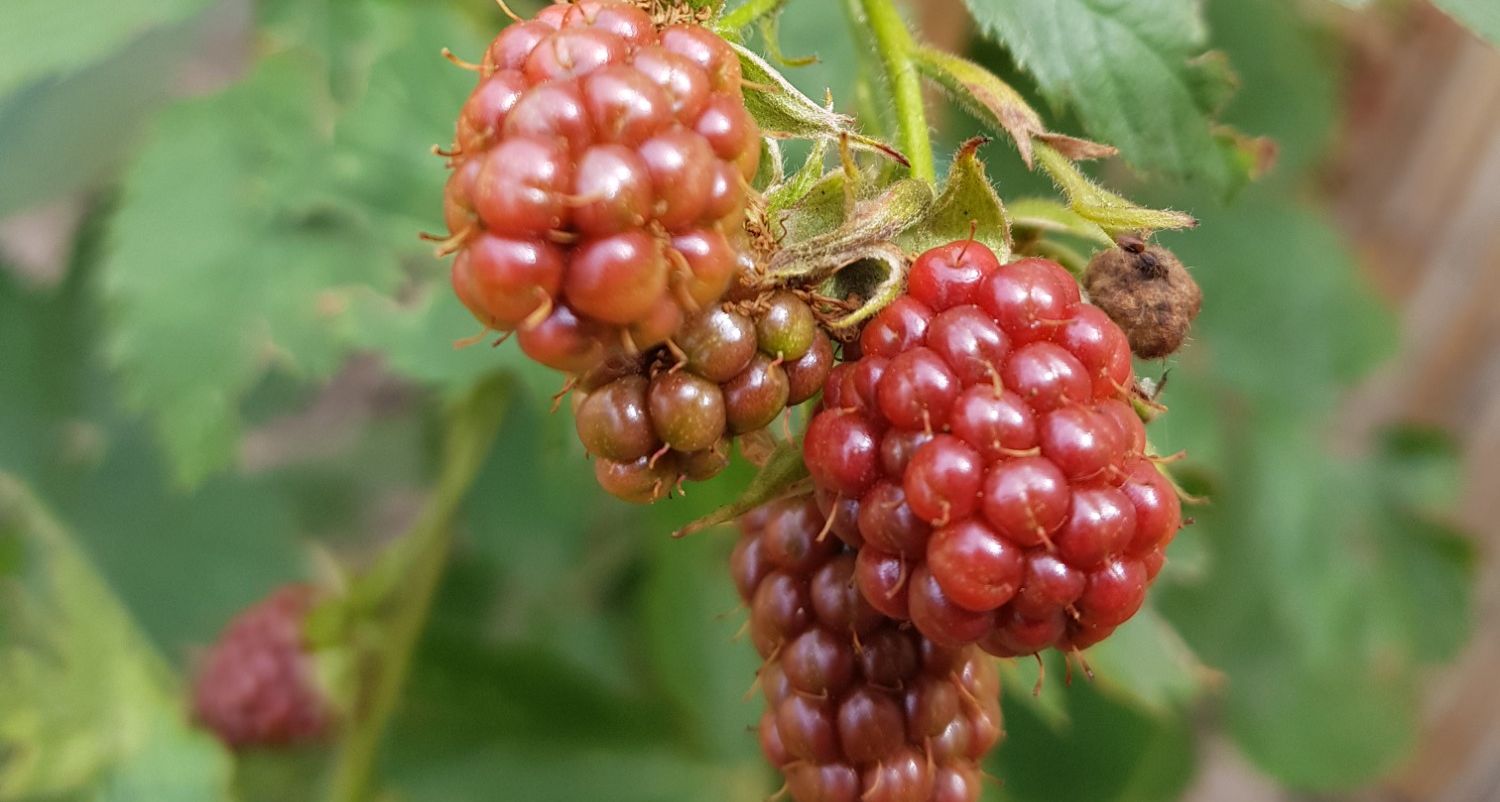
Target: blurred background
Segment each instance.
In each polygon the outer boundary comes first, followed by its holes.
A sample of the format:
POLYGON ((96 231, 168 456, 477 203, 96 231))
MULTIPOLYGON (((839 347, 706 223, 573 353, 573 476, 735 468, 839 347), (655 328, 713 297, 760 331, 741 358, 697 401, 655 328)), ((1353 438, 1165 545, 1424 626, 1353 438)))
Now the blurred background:
MULTIPOLYGON (((498 437, 458 518, 453 553, 374 769, 383 800, 763 800, 777 789, 749 728, 759 715, 753 648, 734 639, 744 619, 727 580, 728 528, 673 542, 666 533, 731 498, 751 473, 746 465, 653 509, 628 508, 597 491, 566 411, 548 411, 561 378, 525 364, 513 346, 453 348, 476 330, 417 231, 439 231, 443 167, 427 147, 446 142, 473 77, 438 57, 443 45, 472 60, 506 18, 484 0, 132 0, 8 0, 0 9, 0 800, 313 800, 348 744, 232 757, 186 721, 182 688, 195 656, 233 614, 288 580, 342 584, 382 561, 431 501, 442 454, 442 411, 477 381, 499 374, 508 389, 498 437)), ((1500 571, 1489 557, 1500 531, 1500 93, 1500 11, 1452 0, 1479 35, 1422 1, 1213 0, 1202 5, 1203 49, 1222 50, 1239 79, 1221 120, 1277 144, 1276 164, 1255 183, 1124 153, 1090 169, 1134 198, 1196 214, 1200 228, 1161 238, 1193 268, 1207 295, 1194 342, 1169 363, 1138 364, 1142 376, 1170 375, 1152 438, 1163 453, 1187 450, 1176 477, 1208 502, 1175 543, 1147 611, 1089 655, 1097 678, 1067 682, 1057 661, 1034 696, 1035 665, 1006 666, 1006 740, 989 764, 993 800, 1431 800, 1500 800, 1500 571)), ((792 0, 779 29, 782 52, 818 63, 785 71, 806 92, 858 113, 868 74, 839 3, 792 0)), ((1099 122, 1036 88, 953 0, 909 4, 926 39, 984 63, 1029 95, 1057 130, 1102 138, 1099 122)), ((999 140, 980 152, 1005 200, 1055 193, 999 140)), ((979 126, 933 95, 938 149, 950 153, 979 126)), ((343 675, 357 697, 361 672, 343 675)))

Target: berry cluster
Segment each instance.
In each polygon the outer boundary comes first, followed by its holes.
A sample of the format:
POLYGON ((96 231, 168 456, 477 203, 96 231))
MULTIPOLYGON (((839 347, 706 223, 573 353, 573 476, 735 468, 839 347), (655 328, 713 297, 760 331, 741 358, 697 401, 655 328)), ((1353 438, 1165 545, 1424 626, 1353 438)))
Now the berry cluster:
POLYGON ((924 636, 946 646, 974 643, 999 656, 1030 654, 1051 646, 1070 651, 1097 643, 1136 612, 1163 561, 1163 550, 1181 525, 1180 503, 1171 484, 1145 456, 1145 428, 1127 398, 1133 379, 1127 337, 1099 309, 1082 301, 1077 283, 1059 264, 1029 258, 1001 266, 991 251, 977 242, 957 242, 923 253, 910 268, 907 294, 877 315, 860 335, 861 359, 838 365, 828 379, 820 409, 805 434, 804 455, 833 531, 859 550, 856 575, 864 595, 882 614, 912 621, 924 636))
POLYGON ((459 299, 487 328, 515 333, 522 351, 538 362, 572 374, 588 371, 613 351, 640 352, 673 336, 687 316, 720 300, 739 268, 746 189, 760 158, 759 132, 743 105, 739 58, 723 40, 698 25, 680 24, 658 29, 649 15, 629 3, 587 0, 543 8, 534 19, 507 26, 486 50, 478 84, 460 112, 445 199, 445 218, 456 254, 452 282, 459 299))
POLYGON ((194 717, 231 747, 276 746, 316 739, 326 732, 333 716, 325 695, 317 684, 313 659, 306 649, 302 633, 304 621, 316 598, 313 588, 302 585, 287 585, 234 618, 202 659, 193 685, 194 717))
POLYGON ((758 729, 764 756, 784 774, 790 796, 797 802, 977 802, 981 792, 978 762, 1002 736, 998 673, 992 659, 974 647, 945 648, 873 608, 855 587, 856 559, 852 549, 822 531, 826 520, 811 496, 803 495, 762 506, 740 519, 742 536, 732 556, 732 575, 742 598, 750 607, 750 635, 765 663, 758 678, 768 704, 758 729))
POLYGON ((804 402, 819 391, 834 365, 833 347, 807 303, 791 291, 781 290, 738 304, 714 306, 691 319, 655 359, 629 359, 607 364, 586 378, 574 397, 575 420, 580 441, 595 458, 596 477, 605 490, 625 500, 642 503, 658 500, 683 480, 702 481, 715 475, 728 465, 730 438, 764 429, 788 407, 804 402))

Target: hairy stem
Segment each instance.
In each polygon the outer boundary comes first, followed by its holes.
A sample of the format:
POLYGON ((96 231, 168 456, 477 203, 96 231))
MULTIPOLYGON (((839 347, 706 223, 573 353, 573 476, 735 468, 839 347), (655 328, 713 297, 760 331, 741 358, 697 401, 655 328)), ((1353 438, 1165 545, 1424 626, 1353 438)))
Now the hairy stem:
POLYGON ((932 183, 936 183, 936 171, 920 76, 911 57, 917 46, 892 0, 859 0, 860 9, 884 67, 898 123, 902 150, 910 161, 912 176, 932 183))
POLYGON ((387 724, 396 708, 419 636, 424 628, 451 548, 454 519, 480 469, 498 430, 509 382, 497 378, 474 388, 449 415, 446 423, 443 463, 438 482, 416 525, 388 549, 371 569, 373 586, 394 588, 379 610, 385 622, 376 652, 369 656, 363 667, 359 694, 333 767, 327 802, 364 802, 369 796, 374 765, 387 724))
POLYGON ((789 0, 748 0, 746 2, 721 17, 714 23, 714 27, 721 35, 736 34, 749 25, 778 11, 789 0))

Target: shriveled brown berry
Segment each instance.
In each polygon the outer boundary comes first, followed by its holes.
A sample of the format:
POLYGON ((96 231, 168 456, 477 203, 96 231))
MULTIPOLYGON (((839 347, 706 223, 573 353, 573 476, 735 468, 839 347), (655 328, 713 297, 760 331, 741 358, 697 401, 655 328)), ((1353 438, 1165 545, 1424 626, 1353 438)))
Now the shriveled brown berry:
POLYGON ((1188 271, 1170 250, 1133 238, 1121 238, 1120 247, 1100 252, 1090 262, 1084 280, 1090 299, 1125 331, 1133 354, 1144 359, 1162 358, 1176 352, 1183 344, 1201 307, 1203 293, 1188 271))

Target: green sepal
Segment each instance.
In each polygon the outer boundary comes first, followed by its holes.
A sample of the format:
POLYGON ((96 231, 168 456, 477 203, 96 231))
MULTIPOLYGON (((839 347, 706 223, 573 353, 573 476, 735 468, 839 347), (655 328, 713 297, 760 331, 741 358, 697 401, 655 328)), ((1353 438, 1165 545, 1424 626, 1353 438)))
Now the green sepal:
POLYGON ((744 85, 743 90, 746 107, 765 135, 775 138, 795 138, 813 140, 847 141, 851 147, 880 154, 905 166, 909 164, 905 156, 891 145, 856 131, 854 118, 835 112, 804 95, 763 58, 741 45, 730 43, 740 57, 744 85))
POLYGON ((944 187, 925 220, 904 232, 896 241, 908 252, 920 252, 951 242, 972 238, 992 249, 1002 263, 1009 262, 1013 245, 1006 208, 988 180, 983 162, 977 158, 978 148, 990 140, 984 137, 976 137, 965 142, 956 153, 944 187))
POLYGON ((802 457, 801 443, 794 441, 780 444, 742 493, 732 501, 676 530, 672 537, 680 538, 729 522, 760 505, 809 489, 809 473, 802 457))
POLYGON ((1168 210, 1154 210, 1139 206, 1130 201, 1099 186, 1082 173, 1072 161, 1051 146, 1039 142, 1035 144, 1036 159, 1067 197, 1071 209, 1080 216, 1096 224, 1109 233, 1146 232, 1197 227, 1197 220, 1186 213, 1168 210))

